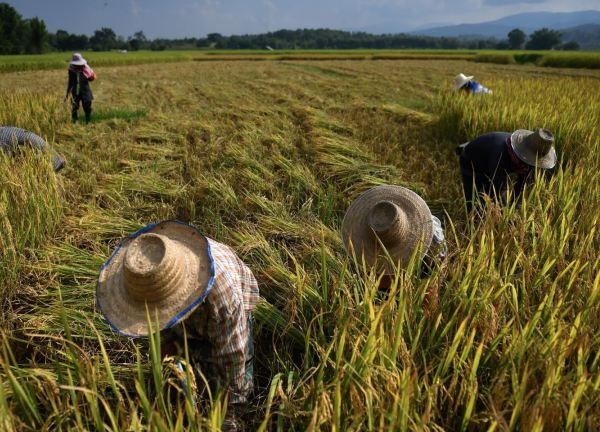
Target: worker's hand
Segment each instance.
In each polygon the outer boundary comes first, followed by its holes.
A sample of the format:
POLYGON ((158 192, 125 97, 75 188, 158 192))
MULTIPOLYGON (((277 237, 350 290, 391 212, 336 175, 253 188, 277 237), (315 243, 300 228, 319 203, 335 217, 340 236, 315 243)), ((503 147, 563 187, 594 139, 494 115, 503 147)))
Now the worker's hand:
POLYGON ((173 341, 169 341, 167 342, 163 342, 161 345, 161 353, 163 357, 168 356, 176 356, 178 353, 177 344, 173 341))
POLYGON ((241 430, 240 424, 238 419, 236 415, 232 414, 228 411, 221 427, 221 431, 224 432, 237 432, 241 430))
POLYGON ((230 404, 228 407, 225 418, 222 425, 221 430, 223 432, 236 432, 242 430, 240 421, 240 417, 242 412, 243 407, 238 404, 230 404))

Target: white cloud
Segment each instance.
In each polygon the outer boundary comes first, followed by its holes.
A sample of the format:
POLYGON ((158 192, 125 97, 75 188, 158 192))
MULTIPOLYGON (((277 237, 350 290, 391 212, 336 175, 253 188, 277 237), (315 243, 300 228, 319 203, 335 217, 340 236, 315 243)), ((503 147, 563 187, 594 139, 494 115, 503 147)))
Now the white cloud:
POLYGON ((540 3, 544 3, 548 1, 546 0, 484 0, 484 4, 495 6, 504 5, 520 4, 527 3, 533 4, 540 3))
POLYGON ((137 17, 139 16, 140 12, 140 8, 138 3, 137 0, 131 0, 131 12, 132 16, 137 17))

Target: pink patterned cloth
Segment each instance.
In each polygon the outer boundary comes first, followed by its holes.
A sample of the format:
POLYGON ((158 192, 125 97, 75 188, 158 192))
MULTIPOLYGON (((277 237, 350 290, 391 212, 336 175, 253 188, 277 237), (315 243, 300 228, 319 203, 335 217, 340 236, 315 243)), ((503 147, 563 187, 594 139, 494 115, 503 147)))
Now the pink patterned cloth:
POLYGON ((87 64, 83 66, 78 66, 70 65, 69 67, 69 71, 76 72, 82 72, 83 76, 88 80, 92 80, 96 79, 96 75, 92 68, 88 65, 87 64))

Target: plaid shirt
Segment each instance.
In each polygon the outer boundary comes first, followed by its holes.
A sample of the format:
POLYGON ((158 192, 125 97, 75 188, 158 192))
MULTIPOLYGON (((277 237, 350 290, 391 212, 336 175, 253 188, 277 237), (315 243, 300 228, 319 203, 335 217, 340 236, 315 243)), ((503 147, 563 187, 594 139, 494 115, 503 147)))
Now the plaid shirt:
MULTIPOLYGON (((235 254, 228 246, 207 238, 213 259, 215 272, 213 285, 205 301, 188 317, 184 321, 188 339, 204 340, 210 342, 210 363, 216 366, 221 378, 229 382, 230 403, 245 403, 252 388, 252 380, 245 379, 245 365, 247 348, 251 337, 248 319, 259 300, 259 289, 253 273, 235 254)), ((181 323, 166 331, 164 340, 168 340, 173 336, 183 337, 183 327, 181 323)), ((194 348, 191 342, 189 348, 194 348)))

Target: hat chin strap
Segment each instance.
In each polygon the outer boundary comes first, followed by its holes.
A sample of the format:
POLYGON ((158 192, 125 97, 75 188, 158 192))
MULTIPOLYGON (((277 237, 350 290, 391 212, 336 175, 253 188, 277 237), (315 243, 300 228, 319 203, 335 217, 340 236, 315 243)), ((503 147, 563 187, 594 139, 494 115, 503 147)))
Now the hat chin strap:
POLYGON ((386 247, 392 246, 398 243, 406 235, 408 228, 407 219, 403 210, 398 206, 392 202, 388 201, 380 201, 372 207, 368 215, 368 224, 377 236, 386 247))

